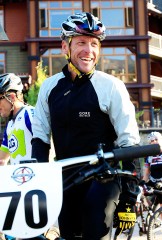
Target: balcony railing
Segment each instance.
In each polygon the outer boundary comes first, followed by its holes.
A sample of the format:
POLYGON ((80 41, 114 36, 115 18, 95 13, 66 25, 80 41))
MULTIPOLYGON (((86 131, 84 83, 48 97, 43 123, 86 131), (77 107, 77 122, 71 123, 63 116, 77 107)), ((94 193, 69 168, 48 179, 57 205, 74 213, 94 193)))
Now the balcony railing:
POLYGON ((157 56, 162 57, 162 36, 158 34, 153 33, 149 31, 148 34, 151 38, 149 42, 149 52, 152 56, 153 55, 157 56))
MULTIPOLYGON (((162 35, 156 34, 152 32, 151 33, 149 30, 148 35, 152 37, 151 38, 149 44, 149 53, 152 55, 157 56, 162 58, 162 35)), ((162 78, 151 75, 150 77, 151 79, 151 83, 155 84, 154 85, 153 89, 151 91, 151 95, 155 97, 162 98, 162 78)))
POLYGON ((162 109, 158 109, 150 108, 148 109, 142 109, 135 111, 138 112, 142 112, 142 116, 137 120, 138 124, 139 127, 142 128, 162 128, 162 109))
POLYGON ((151 96, 155 97, 162 98, 162 77, 159 77, 151 75, 150 77, 152 85, 153 83, 154 85, 154 86, 151 90, 151 96))

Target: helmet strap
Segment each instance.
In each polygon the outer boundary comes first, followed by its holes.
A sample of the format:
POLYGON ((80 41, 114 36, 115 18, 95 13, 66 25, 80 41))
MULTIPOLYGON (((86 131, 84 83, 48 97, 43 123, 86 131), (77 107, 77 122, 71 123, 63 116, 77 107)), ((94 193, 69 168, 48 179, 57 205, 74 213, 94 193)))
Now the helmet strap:
POLYGON ((11 107, 10 112, 9 119, 11 119, 13 115, 14 108, 14 104, 8 97, 11 95, 9 94, 6 95, 4 94, 5 99, 10 103, 11 103, 11 107))
POLYGON ((86 75, 88 76, 92 74, 93 74, 93 73, 95 69, 96 64, 91 71, 87 73, 83 73, 78 70, 72 63, 73 62, 69 62, 69 65, 72 70, 77 74, 78 78, 81 78, 86 75))

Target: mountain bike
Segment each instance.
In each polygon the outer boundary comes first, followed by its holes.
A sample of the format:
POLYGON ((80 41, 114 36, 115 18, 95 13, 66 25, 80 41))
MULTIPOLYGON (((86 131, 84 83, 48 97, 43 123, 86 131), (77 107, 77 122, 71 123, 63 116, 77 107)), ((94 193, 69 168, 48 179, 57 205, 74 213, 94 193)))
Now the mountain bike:
MULTIPOLYGON (((150 221, 156 210, 160 208, 160 204, 158 196, 160 195, 158 194, 162 194, 162 191, 160 191, 152 187, 149 187, 148 185, 149 191, 143 194, 141 194, 140 202, 137 203, 136 210, 137 218, 137 222, 139 230, 139 236, 141 236, 144 234, 148 235, 149 229, 152 227, 149 227, 150 221)), ((148 238, 148 240, 152 240, 154 238, 148 238)))
POLYGON ((74 181, 69 184, 68 188, 93 178, 100 178, 105 179, 111 175, 116 175, 133 177, 132 172, 126 171, 116 168, 111 167, 109 163, 113 161, 117 163, 121 160, 126 161, 132 159, 132 158, 145 157, 152 155, 156 155, 160 153, 160 147, 157 143, 153 145, 147 145, 128 148, 114 149, 112 152, 104 153, 100 144, 96 154, 66 159, 48 163, 38 163, 27 161, 20 164, 4 166, 0 168, 0 176, 3 181, 0 185, 0 210, 1 214, 0 223, 0 231, 7 235, 22 239, 25 238, 33 238, 42 234, 48 230, 58 218, 62 204, 63 191, 62 172, 77 165, 81 168, 79 176, 74 181))
MULTIPOLYGON (((113 228, 115 228, 115 230, 113 238, 114 240, 118 239, 118 235, 120 235, 125 229, 129 230, 124 232, 127 240, 130 240, 133 232, 132 228, 134 225, 136 217, 135 212, 135 206, 137 196, 139 192, 138 189, 137 184, 139 180, 137 176, 136 172, 127 171, 125 170, 121 170, 118 165, 115 167, 108 163, 112 161, 111 157, 109 160, 104 157, 103 153, 102 144, 99 146, 97 154, 99 163, 92 163, 91 167, 85 164, 78 169, 74 172, 64 180, 64 191, 68 190, 74 186, 82 183, 91 179, 96 179, 104 183, 105 182, 111 180, 115 177, 120 178, 119 183, 120 187, 123 188, 123 182, 126 183, 124 189, 121 194, 118 206, 117 207, 114 216, 113 228), (126 194, 126 199, 123 199, 124 195, 122 194, 126 194), (129 206, 129 212, 125 211, 129 206), (122 211, 120 210, 122 206, 122 211), (102 152, 102 155, 99 153, 102 152)), ((76 164, 69 166, 65 167, 63 171, 65 171, 65 173, 67 169, 75 169, 76 164)), ((78 234, 76 239, 81 238, 81 235, 78 234)))

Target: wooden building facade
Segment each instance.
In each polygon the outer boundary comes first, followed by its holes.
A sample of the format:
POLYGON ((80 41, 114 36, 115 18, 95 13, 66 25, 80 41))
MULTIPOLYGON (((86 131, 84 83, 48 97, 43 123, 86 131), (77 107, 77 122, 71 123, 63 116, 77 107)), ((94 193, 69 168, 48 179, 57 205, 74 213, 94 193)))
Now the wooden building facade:
POLYGON ((108 73, 116 76, 124 82, 130 94, 131 99, 135 106, 137 111, 144 110, 143 121, 147 122, 151 125, 153 120, 152 115, 152 110, 158 101, 152 101, 152 95, 155 83, 150 80, 151 71, 150 64, 149 44, 151 37, 149 33, 150 21, 149 23, 150 10, 148 10, 148 4, 154 4, 146 0, 77 0, 73 1, 27 0, 0 0, 0 20, 10 41, 0 42, 0 73, 7 72, 13 72, 19 75, 24 82, 28 81, 28 77, 31 76, 33 81, 37 78, 36 69, 38 63, 41 59, 44 65, 48 65, 48 74, 52 75, 61 70, 66 61, 61 52, 61 48, 60 29, 62 21, 66 20, 67 16, 75 12, 87 11, 92 13, 103 21, 106 27, 106 31, 107 35, 101 46, 101 56, 97 68, 108 73))

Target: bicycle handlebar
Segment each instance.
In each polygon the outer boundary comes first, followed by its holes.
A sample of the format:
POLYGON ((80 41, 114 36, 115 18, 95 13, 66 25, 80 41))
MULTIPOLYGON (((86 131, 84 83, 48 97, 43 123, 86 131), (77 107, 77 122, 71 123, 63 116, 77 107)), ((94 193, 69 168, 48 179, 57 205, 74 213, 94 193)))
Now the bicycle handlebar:
POLYGON ((121 160, 124 161, 140 157, 146 157, 152 155, 156 155, 160 153, 160 146, 157 144, 140 146, 125 148, 115 149, 111 152, 105 153, 106 154, 103 153, 102 144, 100 144, 96 155, 90 155, 81 157, 77 157, 69 159, 61 160, 63 165, 67 166, 63 164, 65 160, 68 160, 68 166, 70 161, 70 165, 79 163, 88 162, 89 160, 89 166, 92 165, 96 165, 95 167, 90 169, 81 171, 79 176, 74 179, 73 181, 65 190, 69 189, 72 186, 76 184, 80 184, 81 183, 87 179, 97 176, 99 177, 100 173, 102 176, 119 175, 129 175, 129 177, 135 177, 132 172, 113 168, 107 163, 113 159, 118 162, 121 160))
MULTIPOLYGON (((112 152, 103 153, 103 156, 100 156, 105 158, 107 162, 112 161, 112 159, 116 160, 117 161, 121 161, 119 160, 125 161, 129 160, 133 158, 140 158, 150 156, 154 156, 160 154, 161 150, 160 149, 160 145, 158 144, 151 144, 153 145, 134 146, 130 147, 120 148, 112 150, 112 152)), ((78 157, 69 158, 61 160, 59 160, 59 163, 64 167, 77 164, 80 163, 84 163, 89 162, 90 165, 92 165, 98 162, 99 162, 99 157, 101 157, 97 154, 93 154, 93 155, 82 156, 78 157)))
MULTIPOLYGON (((115 160, 129 160, 131 158, 137 158, 150 156, 154 156, 160 153, 160 145, 158 144, 153 144, 151 145, 147 145, 131 147, 128 147, 116 149, 113 150, 115 160)), ((106 153, 105 156, 106 158, 106 153)))

